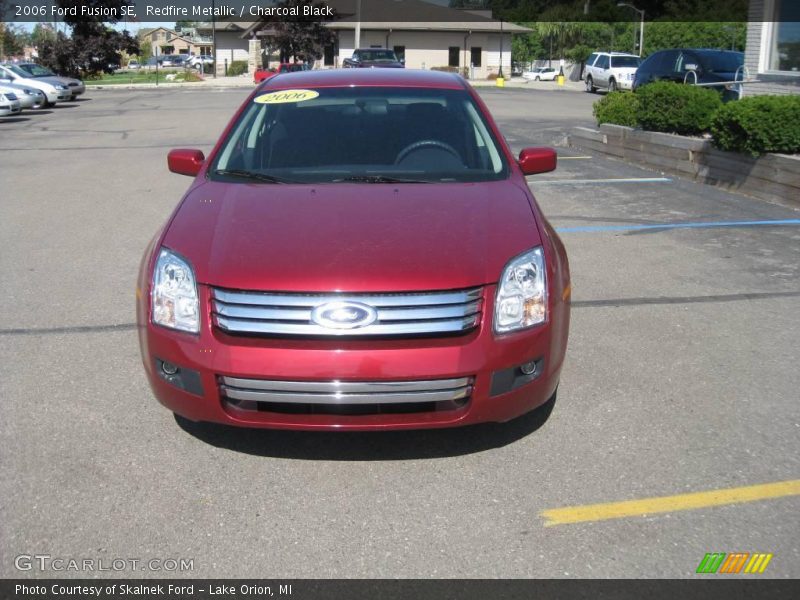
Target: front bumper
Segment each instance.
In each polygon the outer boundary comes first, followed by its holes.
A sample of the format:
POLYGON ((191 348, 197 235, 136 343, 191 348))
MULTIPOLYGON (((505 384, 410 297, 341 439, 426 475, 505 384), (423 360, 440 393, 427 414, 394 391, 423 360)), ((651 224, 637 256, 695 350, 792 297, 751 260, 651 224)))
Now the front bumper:
POLYGON ((146 293, 138 301, 139 338, 144 366, 155 397, 170 410, 191 420, 222 423, 235 426, 315 430, 370 430, 448 427, 487 422, 506 422, 543 404, 555 393, 564 356, 569 316, 569 304, 561 302, 552 310, 549 323, 523 332, 497 336, 491 330, 495 286, 484 287, 484 310, 480 326, 467 334, 450 337, 343 341, 339 339, 285 339, 229 335, 212 325, 210 315, 210 292, 206 286, 199 286, 202 307, 207 307, 199 335, 180 333, 151 324, 146 293), (398 398, 417 392, 429 395, 398 410, 377 391, 381 388, 399 390, 398 398), (308 392, 325 392, 325 406, 308 406, 308 392), (518 367, 534 360, 538 368, 534 375, 524 375, 518 367), (180 369, 175 377, 164 373, 164 360, 180 369), (341 386, 342 394, 330 394, 333 385, 341 386), (337 406, 336 398, 347 403, 347 407, 337 406))
POLYGON ((48 102, 53 103, 68 101, 72 99, 72 92, 69 90, 49 90, 44 92, 48 102))
POLYGON ((7 101, 0 105, 0 116, 8 116, 20 113, 22 109, 19 100, 9 102, 7 101))

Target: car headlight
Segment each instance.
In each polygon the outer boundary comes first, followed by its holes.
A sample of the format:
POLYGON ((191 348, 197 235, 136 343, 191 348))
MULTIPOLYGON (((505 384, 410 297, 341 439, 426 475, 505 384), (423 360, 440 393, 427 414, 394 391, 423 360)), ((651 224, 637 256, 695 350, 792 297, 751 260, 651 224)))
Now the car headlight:
POLYGON ((526 328, 542 323, 546 320, 547 295, 544 254, 542 247, 537 247, 512 259, 505 267, 497 289, 495 304, 494 331, 499 334, 526 328))
POLYGON ((68 86, 62 84, 58 84, 54 87, 59 90, 67 90, 68 88, 68 86))
POLYGON ((195 333, 199 333, 199 302, 195 277, 191 266, 183 259, 166 248, 162 248, 157 259, 153 274, 151 300, 152 318, 154 323, 165 327, 195 333))

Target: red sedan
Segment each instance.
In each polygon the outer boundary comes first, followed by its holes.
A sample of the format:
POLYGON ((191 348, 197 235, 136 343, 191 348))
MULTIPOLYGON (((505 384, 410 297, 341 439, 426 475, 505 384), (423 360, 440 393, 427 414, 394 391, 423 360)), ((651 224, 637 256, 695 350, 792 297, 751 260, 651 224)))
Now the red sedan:
POLYGON ((481 99, 463 79, 450 73, 398 70, 315 71, 274 76, 248 96, 207 158, 198 150, 172 150, 167 158, 170 171, 194 177, 187 193, 147 249, 141 265, 137 291, 138 330, 144 367, 155 395, 164 406, 188 419, 242 426, 318 430, 369 430, 442 427, 511 420, 554 399, 566 350, 570 311, 570 276, 565 249, 530 192, 524 176, 554 170, 557 156, 550 148, 527 148, 514 157, 481 99))

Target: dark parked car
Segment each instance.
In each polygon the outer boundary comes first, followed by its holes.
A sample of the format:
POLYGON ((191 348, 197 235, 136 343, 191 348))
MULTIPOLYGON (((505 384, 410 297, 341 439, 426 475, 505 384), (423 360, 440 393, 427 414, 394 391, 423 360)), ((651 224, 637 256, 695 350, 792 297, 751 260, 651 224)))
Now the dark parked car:
POLYGON ((344 59, 343 64, 343 68, 403 68, 404 64, 397 57, 393 50, 377 48, 370 48, 368 49, 355 49, 350 59, 344 59))
MULTIPOLYGON (((654 81, 672 81, 680 83, 701 83, 730 82, 743 77, 744 54, 740 52, 709 49, 669 49, 652 53, 639 67, 634 78, 633 87, 634 91, 641 86, 654 81)), ((738 95, 733 84, 712 86, 722 92, 724 99, 736 99, 738 95)))
POLYGON ((145 370, 157 400, 186 419, 241 426, 336 431, 450 427, 486 422, 505 422, 554 400, 567 346, 571 288, 566 250, 529 190, 525 176, 551 171, 557 166, 553 148, 527 148, 514 155, 475 89, 455 74, 399 69, 342 69, 288 73, 269 78, 246 99, 207 158, 200 150, 176 149, 168 153, 169 170, 194 178, 186 194, 144 254, 137 289, 138 330, 145 370))

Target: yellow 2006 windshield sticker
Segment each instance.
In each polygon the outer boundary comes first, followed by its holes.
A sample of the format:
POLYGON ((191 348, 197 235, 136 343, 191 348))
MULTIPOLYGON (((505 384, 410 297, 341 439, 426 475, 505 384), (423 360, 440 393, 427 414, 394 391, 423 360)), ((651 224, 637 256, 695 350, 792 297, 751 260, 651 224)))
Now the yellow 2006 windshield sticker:
POLYGON ((306 101, 316 98, 320 95, 317 91, 300 89, 293 89, 291 90, 283 90, 269 93, 258 96, 254 99, 254 103, 267 104, 294 103, 306 101))

